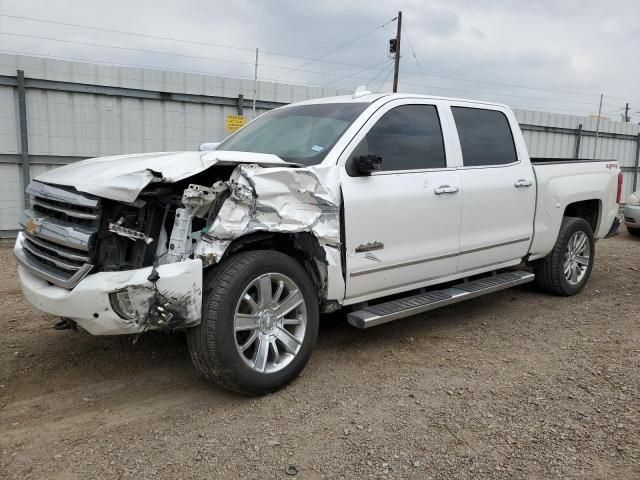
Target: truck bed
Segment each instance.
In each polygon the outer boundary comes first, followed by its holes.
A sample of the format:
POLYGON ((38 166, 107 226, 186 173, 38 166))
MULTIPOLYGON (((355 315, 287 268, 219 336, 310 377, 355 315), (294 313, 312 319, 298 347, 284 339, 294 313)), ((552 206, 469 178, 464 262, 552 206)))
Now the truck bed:
POLYGON ((617 160, 603 160, 563 158, 531 158, 537 186, 536 212, 534 222, 534 239, 530 248, 530 258, 534 260, 547 254, 554 245, 566 206, 588 197, 599 203, 599 220, 594 232, 596 238, 604 238, 608 232, 617 213, 618 207, 616 199, 619 168, 617 160))

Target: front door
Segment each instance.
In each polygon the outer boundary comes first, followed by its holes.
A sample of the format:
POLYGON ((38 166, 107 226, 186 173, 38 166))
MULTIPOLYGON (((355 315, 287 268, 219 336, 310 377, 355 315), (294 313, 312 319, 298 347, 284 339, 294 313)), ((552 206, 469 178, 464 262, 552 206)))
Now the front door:
POLYGON ((457 266, 462 202, 462 188, 456 169, 447 165, 447 149, 443 136, 438 105, 418 100, 391 101, 374 114, 347 149, 345 167, 341 171, 344 207, 347 278, 346 283, 346 298, 364 300, 382 292, 409 290, 428 280, 455 274, 457 266), (381 169, 369 175, 358 172, 352 163, 355 157, 374 155, 382 157, 381 169))

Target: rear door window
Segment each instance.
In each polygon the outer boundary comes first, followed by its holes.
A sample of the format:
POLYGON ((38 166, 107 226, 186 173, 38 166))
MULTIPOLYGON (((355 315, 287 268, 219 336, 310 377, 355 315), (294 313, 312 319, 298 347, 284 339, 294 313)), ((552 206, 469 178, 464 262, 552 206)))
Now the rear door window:
POLYGON ((451 107, 454 117, 461 145, 464 166, 491 166, 511 164, 517 162, 517 156, 511 129, 506 116, 500 111, 463 107, 451 107))

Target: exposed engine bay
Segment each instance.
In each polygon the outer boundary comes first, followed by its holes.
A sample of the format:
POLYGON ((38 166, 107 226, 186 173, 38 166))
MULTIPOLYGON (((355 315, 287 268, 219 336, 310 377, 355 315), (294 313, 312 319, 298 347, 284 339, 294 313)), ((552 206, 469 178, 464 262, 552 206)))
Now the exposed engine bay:
POLYGON ((212 204, 218 197, 212 184, 223 185, 222 179, 230 174, 232 167, 218 167, 201 180, 213 181, 209 187, 193 183, 199 176, 171 184, 160 182, 151 183, 144 189, 133 203, 127 203, 103 199, 103 227, 99 230, 98 248, 96 258, 95 271, 115 271, 136 269, 158 264, 172 263, 191 257, 194 243, 200 238, 200 233, 206 224, 212 204))
POLYGON ((102 227, 99 232, 94 272, 113 272, 151 267, 148 289, 134 286, 120 290, 112 301, 115 309, 130 311, 120 314, 157 328, 181 328, 199 323, 200 309, 184 307, 194 299, 176 298, 156 288, 160 266, 200 258, 204 268, 215 265, 231 253, 253 246, 258 242, 266 248, 294 251, 309 273, 318 289, 319 297, 325 311, 337 308, 337 303, 331 302, 327 284, 329 266, 341 270, 339 192, 331 192, 325 185, 337 185, 337 181, 327 182, 327 176, 336 174, 333 168, 262 167, 255 164, 242 164, 235 166, 215 166, 186 179, 173 183, 162 181, 148 183, 132 204, 104 199, 102 227))

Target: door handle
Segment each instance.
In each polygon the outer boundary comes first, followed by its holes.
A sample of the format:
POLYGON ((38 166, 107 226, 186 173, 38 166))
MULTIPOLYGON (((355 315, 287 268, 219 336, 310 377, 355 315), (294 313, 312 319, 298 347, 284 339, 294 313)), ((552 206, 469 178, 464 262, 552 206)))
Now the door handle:
POLYGON ((517 188, 529 187, 532 186, 532 181, 523 179, 520 179, 514 183, 514 186, 517 188))
POLYGON ((435 189, 434 192, 436 195, 447 194, 454 194, 458 192, 459 191, 458 187, 447 185, 441 185, 441 186, 435 189))

